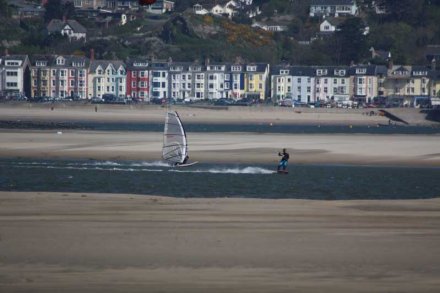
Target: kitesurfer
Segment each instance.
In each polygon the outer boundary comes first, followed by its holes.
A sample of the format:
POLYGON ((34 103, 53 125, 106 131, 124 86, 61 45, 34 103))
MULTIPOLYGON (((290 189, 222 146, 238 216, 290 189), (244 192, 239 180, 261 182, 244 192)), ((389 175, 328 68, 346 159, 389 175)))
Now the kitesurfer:
POLYGON ((287 166, 289 158, 289 154, 287 153, 285 147, 282 151, 277 154, 282 157, 278 165, 277 171, 280 171, 282 169, 284 171, 286 171, 287 166))

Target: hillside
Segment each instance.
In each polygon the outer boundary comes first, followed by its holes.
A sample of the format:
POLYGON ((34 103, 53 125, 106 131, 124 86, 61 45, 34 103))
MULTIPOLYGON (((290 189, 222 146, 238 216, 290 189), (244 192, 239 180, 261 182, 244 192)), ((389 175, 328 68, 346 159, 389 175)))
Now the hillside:
MULTIPOLYGON (((333 34, 324 36, 319 34, 319 28, 322 18, 308 16, 310 0, 254 0, 252 7, 260 6, 262 14, 252 19, 240 13, 231 19, 224 17, 204 15, 196 15, 191 11, 194 4, 210 5, 222 2, 214 0, 181 0, 176 3, 175 11, 160 16, 143 13, 135 20, 124 26, 100 27, 92 19, 82 18, 70 11, 71 17, 75 18, 88 29, 88 42, 71 42, 60 36, 46 36, 44 19, 23 19, 12 18, 13 8, 6 13, 0 14, 1 22, 0 35, 3 41, 0 45, 0 50, 7 48, 10 52, 28 54, 34 53, 87 54, 91 48, 95 48, 96 58, 115 59, 125 59, 129 57, 151 57, 184 61, 204 60, 206 58, 216 61, 232 61, 238 58, 248 61, 276 63, 286 62, 305 65, 320 64, 325 65, 359 63, 369 63, 383 64, 385 60, 372 59, 369 49, 373 47, 377 50, 390 51, 394 63, 407 64, 429 64, 424 54, 428 45, 440 44, 440 0, 402 0, 397 2, 380 0, 376 1, 387 13, 377 14, 370 0, 358 1, 360 13, 358 17, 343 17, 339 19, 338 30, 333 34), (278 24, 286 27, 286 31, 273 33, 259 28, 250 27, 252 22, 278 24), (367 27, 369 34, 363 34, 367 27)), ((0 0, 0 6, 5 4, 5 0, 0 0)))

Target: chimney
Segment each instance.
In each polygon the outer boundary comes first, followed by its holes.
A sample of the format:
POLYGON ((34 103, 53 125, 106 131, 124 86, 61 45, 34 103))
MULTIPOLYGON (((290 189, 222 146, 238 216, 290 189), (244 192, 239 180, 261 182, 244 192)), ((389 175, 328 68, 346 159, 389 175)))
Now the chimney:
POLYGON ((91 48, 90 51, 90 62, 93 62, 95 58, 95 53, 93 48, 91 48))
POLYGON ((434 57, 431 62, 431 70, 435 71, 436 69, 436 58, 434 57))
POLYGON ((205 58, 205 66, 208 66, 210 63, 210 59, 209 58, 205 58))
POLYGON ((65 15, 63 15, 63 23, 66 23, 67 21, 67 16, 65 15))
POLYGON ((9 56, 9 53, 8 48, 5 48, 4 53, 5 56, 9 56))

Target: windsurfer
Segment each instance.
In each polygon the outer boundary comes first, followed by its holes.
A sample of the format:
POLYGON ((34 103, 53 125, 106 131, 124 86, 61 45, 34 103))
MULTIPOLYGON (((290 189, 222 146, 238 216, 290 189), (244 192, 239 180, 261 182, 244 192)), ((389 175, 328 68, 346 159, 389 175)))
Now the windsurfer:
POLYGON ((183 165, 187 163, 189 159, 189 157, 187 154, 182 163, 176 162, 174 165, 174 166, 183 165))
POLYGON ((282 151, 277 154, 282 157, 278 165, 277 170, 279 172, 281 168, 284 171, 286 171, 287 166, 289 158, 289 154, 287 153, 285 147, 282 151))

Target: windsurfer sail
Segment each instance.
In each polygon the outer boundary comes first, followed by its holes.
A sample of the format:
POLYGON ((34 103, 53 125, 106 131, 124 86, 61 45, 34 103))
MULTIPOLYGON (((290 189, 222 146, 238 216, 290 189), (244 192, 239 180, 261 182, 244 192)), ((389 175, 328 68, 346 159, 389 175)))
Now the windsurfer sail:
POLYGON ((167 111, 164 129, 163 143, 162 156, 165 161, 172 165, 176 165, 185 164, 188 159, 188 150, 187 139, 186 134, 179 116, 176 111, 167 111))

